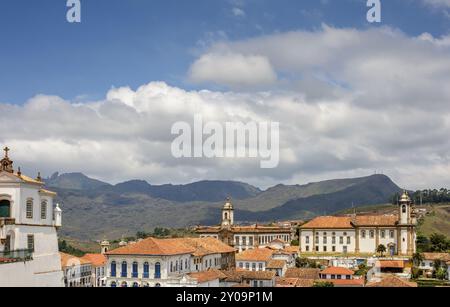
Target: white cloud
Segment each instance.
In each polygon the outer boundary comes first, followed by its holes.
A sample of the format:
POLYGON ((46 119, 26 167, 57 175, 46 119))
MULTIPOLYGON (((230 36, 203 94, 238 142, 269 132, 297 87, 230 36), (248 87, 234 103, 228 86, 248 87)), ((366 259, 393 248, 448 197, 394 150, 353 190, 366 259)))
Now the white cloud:
POLYGON ((450 8, 450 0, 423 0, 424 3, 428 5, 430 5, 436 7, 446 7, 450 8))
POLYGON ((245 17, 246 15, 245 11, 243 9, 236 7, 235 6, 232 10, 233 15, 236 17, 245 17))
POLYGON ((206 54, 201 57, 191 66, 190 73, 190 80, 196 83, 214 83, 231 87, 253 86, 266 85, 275 82, 277 77, 269 61, 266 57, 252 54, 244 55, 237 53, 212 53, 206 54))
POLYGON ((76 103, 56 97, 43 95, 32 98, 23 105, 0 104, 0 143, 12 147, 11 155, 24 172, 33 175, 39 169, 46 174, 56 171, 81 171, 104 180, 115 181, 137 178, 147 179, 151 183, 176 183, 207 179, 229 179, 240 180, 263 186, 279 183, 300 183, 337 177, 368 175, 376 171, 386 173, 405 188, 450 186, 450 158, 450 89, 445 85, 450 84, 450 49, 447 37, 435 38, 428 34, 413 38, 391 29, 354 30, 325 27, 315 32, 301 31, 271 35, 243 41, 225 42, 212 46, 192 65, 191 78, 199 82, 212 82, 227 86, 243 86, 240 91, 189 91, 160 82, 152 82, 137 89, 117 88, 108 91, 105 100, 88 103, 76 103), (171 157, 170 145, 174 137, 169 133, 175 121, 193 121, 193 114, 201 113, 206 120, 223 121, 277 121, 281 123, 280 132, 281 158, 279 168, 272 170, 259 169, 259 160, 237 159, 200 159, 176 160, 171 157), (265 91, 254 91, 254 86, 266 83, 265 91))

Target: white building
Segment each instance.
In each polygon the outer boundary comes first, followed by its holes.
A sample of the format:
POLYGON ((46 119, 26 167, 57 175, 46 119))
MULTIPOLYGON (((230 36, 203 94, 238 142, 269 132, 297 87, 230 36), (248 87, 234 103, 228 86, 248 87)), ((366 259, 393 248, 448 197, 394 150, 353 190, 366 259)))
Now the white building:
POLYGON ((106 285, 106 273, 107 269, 106 267, 107 259, 105 255, 103 254, 92 254, 90 253, 85 255, 80 259, 82 259, 90 263, 92 267, 91 274, 92 286, 95 287, 105 287, 106 285))
POLYGON ((0 286, 22 286, 31 287, 36 286, 43 287, 50 286, 54 287, 63 286, 63 276, 58 249, 57 230, 61 225, 61 210, 54 202, 55 193, 45 190, 44 183, 38 174, 36 180, 21 174, 20 167, 16 172, 13 167, 13 163, 8 156, 9 149, 5 148, 4 158, 0 162, 0 286))
POLYGON ((218 283, 218 275, 215 280, 205 274, 191 274, 217 270, 227 270, 234 267, 235 256, 235 250, 217 239, 209 238, 191 238, 165 239, 147 238, 147 239, 107 252, 107 287, 114 287, 197 287, 218 283))
POLYGON ((218 239, 227 244, 233 247, 240 252, 251 249, 265 247, 269 246, 274 240, 281 240, 286 244, 290 244, 293 238, 292 234, 293 232, 290 224, 286 226, 264 226, 260 225, 242 226, 235 225, 234 206, 229 198, 222 209, 222 220, 220 226, 201 226, 197 227, 196 232, 202 238, 210 237, 218 239))
POLYGON ((340 217, 332 216, 318 217, 300 227, 300 251, 304 253, 329 254, 358 254, 362 253, 375 254, 378 246, 383 245, 386 247, 388 255, 396 255, 411 256, 416 250, 416 217, 413 205, 411 200, 406 191, 400 199, 398 206, 399 215, 356 216, 358 215, 340 217))
POLYGON ((79 258, 65 253, 60 253, 61 259, 61 266, 63 270, 64 276, 64 283, 66 287, 74 288, 75 287, 93 287, 93 281, 92 277, 93 273, 93 267, 91 262, 83 258, 79 258))

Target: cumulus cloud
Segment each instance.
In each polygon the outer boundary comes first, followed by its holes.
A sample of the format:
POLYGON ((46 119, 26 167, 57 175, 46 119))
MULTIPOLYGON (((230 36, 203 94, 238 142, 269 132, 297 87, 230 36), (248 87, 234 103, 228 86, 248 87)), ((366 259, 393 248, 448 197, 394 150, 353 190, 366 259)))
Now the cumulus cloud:
POLYGON ((145 179, 152 183, 182 183, 205 179, 229 179, 246 181, 264 187, 279 183, 300 183, 331 178, 367 175, 376 171, 385 173, 405 188, 437 187, 450 185, 450 140, 448 136, 450 125, 450 70, 450 49, 447 37, 435 38, 428 34, 413 38, 389 28, 368 30, 338 29, 324 26, 321 30, 281 33, 247 40, 214 44, 192 64, 190 75, 196 81, 242 88, 233 91, 187 90, 160 82, 152 82, 135 89, 127 87, 111 89, 102 101, 79 103, 44 95, 36 96, 22 105, 0 104, 0 142, 13 148, 11 155, 24 172, 32 175, 39 169, 46 174, 56 171, 81 171, 98 178, 114 182, 135 178, 145 179), (275 170, 260 169, 258 159, 175 159, 171 156, 171 126, 178 121, 192 122, 194 114, 201 114, 206 121, 280 121, 280 165, 275 170), (266 84, 263 91, 255 90, 254 85, 266 84))
POLYGON ((236 17, 245 17, 246 15, 245 11, 243 9, 236 7, 235 6, 232 10, 233 15, 236 17))
POLYGON ((230 87, 257 86, 266 85, 275 82, 277 77, 272 67, 270 62, 266 57, 258 55, 250 54, 243 55, 238 53, 224 53, 209 53, 204 55, 200 58, 191 66, 190 73, 190 80, 196 83, 213 83, 230 87))

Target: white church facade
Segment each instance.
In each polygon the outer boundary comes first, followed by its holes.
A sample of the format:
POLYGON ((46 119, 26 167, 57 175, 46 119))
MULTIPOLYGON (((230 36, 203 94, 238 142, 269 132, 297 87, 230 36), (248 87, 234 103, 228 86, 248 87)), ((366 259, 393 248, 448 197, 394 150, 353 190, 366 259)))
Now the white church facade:
POLYGON ((9 148, 4 148, 4 158, 0 161, 0 287, 58 287, 63 286, 63 274, 61 268, 60 256, 58 252, 57 230, 61 225, 61 210, 58 205, 54 203, 55 193, 44 189, 44 183, 38 174, 36 180, 21 173, 20 167, 16 172, 13 167, 13 163, 8 156, 9 148))
POLYGON ((386 248, 386 255, 410 256, 416 252, 416 225, 417 223, 415 210, 412 202, 407 192, 404 192, 399 201, 398 206, 398 214, 388 215, 377 215, 373 216, 363 215, 343 216, 326 216, 318 217, 300 227, 300 253, 333 254, 375 254, 379 246, 382 245, 386 248))

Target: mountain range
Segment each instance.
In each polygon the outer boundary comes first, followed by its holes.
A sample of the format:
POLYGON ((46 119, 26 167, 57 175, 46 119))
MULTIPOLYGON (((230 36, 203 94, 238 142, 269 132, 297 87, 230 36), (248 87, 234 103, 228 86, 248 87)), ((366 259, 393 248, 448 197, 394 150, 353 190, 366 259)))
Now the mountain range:
POLYGON ((138 231, 150 231, 157 227, 172 227, 179 228, 200 225, 215 225, 219 223, 221 214, 220 209, 227 197, 232 197, 235 210, 235 218, 238 223, 271 222, 278 220, 308 219, 318 215, 332 214, 347 208, 389 203, 394 194, 402 191, 390 178, 384 175, 375 175, 358 178, 330 180, 302 185, 277 185, 264 191, 247 183, 231 181, 202 181, 184 185, 154 185, 142 180, 128 181, 114 185, 90 178, 81 173, 61 174, 56 173, 45 180, 47 187, 59 193, 57 199, 63 210, 64 221, 61 235, 81 239, 112 239, 134 234, 138 231))

